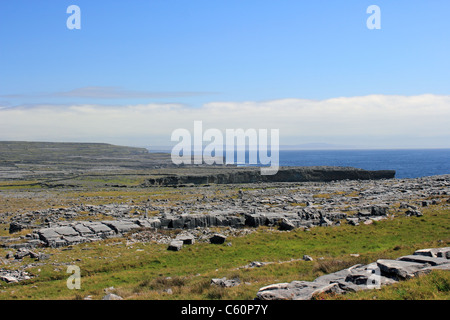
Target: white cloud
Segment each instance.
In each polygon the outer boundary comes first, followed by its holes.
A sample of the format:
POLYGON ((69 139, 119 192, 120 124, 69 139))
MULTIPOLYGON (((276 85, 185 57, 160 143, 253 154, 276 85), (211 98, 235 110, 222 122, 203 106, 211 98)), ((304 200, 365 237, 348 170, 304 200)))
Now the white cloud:
POLYGON ((89 141, 95 141, 134 145, 169 145, 171 132, 179 127, 193 130, 193 121, 202 119, 204 129, 215 128, 222 130, 230 128, 280 129, 280 144, 296 144, 312 142, 323 142, 384 147, 450 147, 450 96, 428 95, 416 96, 398 96, 376 95, 356 97, 341 97, 325 100, 286 99, 260 102, 251 101, 243 102, 212 102, 198 108, 194 108, 176 104, 155 104, 120 106, 79 105, 67 106, 40 105, 28 107, 19 107, 0 109, 0 140, 89 141))

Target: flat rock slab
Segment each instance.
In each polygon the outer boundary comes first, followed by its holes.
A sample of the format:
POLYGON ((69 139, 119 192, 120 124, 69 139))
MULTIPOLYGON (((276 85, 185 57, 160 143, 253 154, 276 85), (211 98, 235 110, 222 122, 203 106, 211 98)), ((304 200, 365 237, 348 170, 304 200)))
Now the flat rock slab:
POLYGON ((80 236, 64 236, 63 238, 67 243, 68 245, 72 245, 80 243, 87 242, 88 240, 87 238, 80 236))
POLYGON ((112 229, 117 233, 124 233, 129 232, 133 230, 139 229, 140 227, 139 225, 134 223, 130 221, 123 220, 121 221, 104 221, 103 223, 105 224, 112 229))
POLYGON ((73 226, 74 230, 75 230, 82 236, 89 236, 94 234, 92 230, 84 225, 80 223, 73 226))
POLYGON ((161 223, 160 219, 154 218, 156 219, 142 219, 136 220, 136 223, 140 226, 144 228, 161 228, 161 223))
POLYGON ((336 283, 340 281, 345 281, 346 278, 350 273, 349 269, 345 269, 329 274, 324 275, 319 277, 314 280, 314 282, 317 282, 327 284, 332 283, 336 283))
POLYGON ((362 266, 358 266, 350 268, 349 273, 346 277, 344 281, 339 281, 340 288, 346 291, 356 291, 370 289, 379 288, 383 285, 386 285, 396 283, 397 281, 393 279, 381 274, 381 271, 376 262, 371 264, 362 266))
POLYGON ((47 242, 50 240, 52 240, 57 239, 61 237, 61 235, 57 233, 54 229, 55 228, 46 228, 38 231, 39 238, 44 241, 47 242))
POLYGON ((431 266, 428 264, 397 260, 390 260, 378 259, 377 264, 383 274, 390 275, 402 279, 408 279, 414 277, 418 271, 425 268, 431 266))
POLYGON ((266 286, 261 288, 256 295, 256 299, 261 300, 311 300, 316 294, 325 293, 335 293, 339 294, 351 291, 355 291, 371 289, 378 289, 383 285, 387 285, 395 283, 400 280, 403 280, 426 274, 434 270, 450 270, 450 259, 447 259, 448 248, 435 248, 416 251, 414 255, 410 255, 401 257, 396 260, 381 259, 367 265, 358 264, 346 269, 318 277, 313 282, 303 281, 295 281, 288 283, 280 283, 266 286))
POLYGON ((84 225, 88 227, 90 229, 96 234, 110 234, 114 233, 114 230, 113 230, 105 224, 100 222, 91 222, 87 223, 84 223, 84 225))
POLYGON ((337 283, 342 291, 356 291, 377 288, 383 285, 391 284, 397 282, 397 281, 381 274, 381 271, 376 263, 372 263, 367 265, 358 264, 346 269, 342 270, 316 278, 313 282, 320 282, 326 284, 333 283, 337 283))
POLYGON ((313 296, 322 293, 340 292, 339 287, 337 283, 327 284, 319 282, 298 281, 294 281, 290 283, 281 283, 267 286, 260 289, 256 295, 256 299, 261 300, 310 300, 313 296))
POLYGON ((419 255, 433 257, 438 257, 448 259, 450 259, 450 247, 444 247, 442 248, 431 248, 418 250, 414 252, 414 255, 419 255))
POLYGON ((54 231, 62 236, 78 236, 79 234, 78 232, 71 227, 56 227, 58 228, 54 228, 54 231))
POLYGON ((450 271, 450 263, 446 263, 448 264, 444 264, 428 267, 423 269, 418 272, 422 273, 427 273, 433 270, 445 270, 450 271))
POLYGON ((54 239, 50 240, 47 243, 48 246, 55 248, 61 247, 69 245, 69 244, 66 240, 62 239, 54 239))
POLYGON ((398 258, 397 260, 421 263, 427 263, 433 266, 444 264, 446 264, 450 262, 450 260, 445 258, 432 257, 420 255, 409 255, 398 258))

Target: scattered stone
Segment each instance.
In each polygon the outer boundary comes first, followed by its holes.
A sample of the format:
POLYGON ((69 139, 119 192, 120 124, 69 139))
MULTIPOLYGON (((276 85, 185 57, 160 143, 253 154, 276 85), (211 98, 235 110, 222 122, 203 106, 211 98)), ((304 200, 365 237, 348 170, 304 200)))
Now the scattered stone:
POLYGON ((180 251, 183 246, 183 241, 173 240, 175 241, 170 242, 170 243, 167 250, 176 251, 180 251))
POLYGON ((409 209, 411 210, 407 210, 406 213, 407 216, 412 216, 419 217, 423 215, 423 213, 421 211, 417 210, 409 209))
POLYGON ((313 258, 308 255, 304 255, 303 258, 304 261, 313 261, 313 258))
POLYGON ((241 284, 241 281, 237 278, 232 279, 228 279, 225 277, 223 278, 216 278, 211 280, 211 285, 214 285, 224 287, 232 287, 237 286, 241 284))
POLYGON ((31 279, 32 277, 28 272, 21 270, 8 270, 0 269, 0 280, 10 283, 14 283, 22 281, 31 279))
POLYGON ((355 218, 347 217, 346 219, 348 223, 352 225, 357 226, 359 225, 359 218, 355 218))
POLYGON ((122 297, 112 293, 109 293, 103 297, 102 300, 123 300, 123 298, 122 297))
POLYGON ((216 233, 210 239, 210 243, 213 244, 223 244, 225 241, 227 237, 225 235, 216 233))
POLYGON ((173 295, 173 290, 171 288, 167 288, 166 290, 165 288, 163 292, 171 295, 172 293, 173 295))
MULTIPOLYGON (((400 202, 400 209, 407 209, 407 215, 421 217, 418 206, 431 204, 438 199, 428 199, 433 195, 449 195, 450 175, 415 179, 387 180, 361 180, 357 181, 347 180, 310 183, 306 182, 301 192, 297 185, 286 183, 263 183, 260 188, 239 193, 239 198, 220 198, 220 204, 216 202, 217 198, 207 191, 199 201, 180 200, 167 209, 167 199, 155 199, 150 207, 149 203, 141 205, 131 203, 125 204, 91 205, 82 204, 67 208, 51 208, 25 213, 8 220, 12 232, 27 229, 33 229, 32 233, 20 238, 0 237, 0 241, 4 248, 34 250, 42 245, 56 248, 114 237, 120 237, 130 232, 145 234, 140 240, 145 241, 145 236, 151 236, 150 240, 168 244, 172 239, 168 236, 151 234, 149 230, 166 229, 187 229, 195 235, 195 241, 210 240, 207 236, 198 234, 197 228, 208 228, 221 227, 238 229, 242 236, 251 228, 262 226, 277 227, 281 230, 292 230, 296 228, 310 228, 316 226, 325 226, 338 225, 340 220, 346 219, 350 225, 370 224, 374 221, 387 218, 390 206, 400 202), (109 215, 111 219, 103 221, 73 221, 81 213, 91 215, 109 215), (294 193, 279 193, 292 187, 294 193), (349 197, 342 195, 358 192, 358 196, 349 197), (161 212, 151 217, 142 213, 161 212), (318 194, 326 194, 330 197, 314 197, 318 194), (357 214, 347 216, 345 212, 357 212, 357 214), (419 201, 410 199, 419 199, 426 197, 426 200, 419 201)), ((191 240, 183 237, 184 244, 188 244, 191 240)), ((235 231, 226 235, 234 236, 235 231)))
POLYGON ((191 245, 195 243, 195 237, 191 234, 190 233, 186 234, 180 235, 176 237, 176 240, 181 241, 186 245, 191 245))
POLYGON ((326 218, 327 217, 322 217, 320 220, 319 225, 322 226, 329 226, 333 225, 333 222, 326 218))
POLYGON ((430 201, 425 200, 423 201, 422 201, 421 205, 422 203, 422 207, 426 207, 430 205, 430 201))
POLYGON ((9 275, 2 275, 4 276, 0 276, 0 280, 4 281, 8 283, 16 283, 20 282, 14 277, 9 275))
POLYGON ((25 225, 25 224, 14 221, 10 224, 9 228, 9 232, 10 234, 18 232, 22 231, 21 230, 29 228, 29 226, 25 225))
POLYGON ((386 206, 372 206, 371 209, 371 215, 376 216, 386 216, 388 213, 388 207, 386 206))
POLYGON ((282 230, 288 231, 292 230, 296 228, 294 224, 289 220, 285 218, 283 218, 279 226, 279 229, 282 230))
POLYGON ((261 267, 267 264, 267 263, 256 261, 254 261, 249 264, 244 267, 247 268, 261 267))
POLYGON ((17 259, 22 259, 27 256, 31 256, 32 255, 37 257, 38 256, 34 253, 33 253, 27 249, 24 249, 22 248, 18 250, 17 251, 14 255, 14 258, 17 259))

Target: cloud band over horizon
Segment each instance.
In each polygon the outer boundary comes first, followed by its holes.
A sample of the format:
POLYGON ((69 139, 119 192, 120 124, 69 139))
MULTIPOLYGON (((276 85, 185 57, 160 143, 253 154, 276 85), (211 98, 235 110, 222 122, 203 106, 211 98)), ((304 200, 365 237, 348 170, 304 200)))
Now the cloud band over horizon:
POLYGON ((319 142, 356 145, 366 147, 439 147, 446 148, 450 147, 450 127, 447 122, 450 117, 450 96, 426 94, 414 96, 386 95, 374 95, 351 97, 339 97, 325 100, 289 99, 282 99, 267 101, 211 102, 197 108, 190 107, 182 104, 141 104, 117 106, 109 106, 92 104, 68 105, 57 105, 43 104, 27 106, 5 107, 0 106, 0 140, 103 142, 136 146, 171 145, 170 138, 172 131, 179 128, 193 129, 193 123, 197 120, 202 120, 204 129, 215 128, 224 131, 228 129, 280 129, 280 144, 296 144, 319 142))

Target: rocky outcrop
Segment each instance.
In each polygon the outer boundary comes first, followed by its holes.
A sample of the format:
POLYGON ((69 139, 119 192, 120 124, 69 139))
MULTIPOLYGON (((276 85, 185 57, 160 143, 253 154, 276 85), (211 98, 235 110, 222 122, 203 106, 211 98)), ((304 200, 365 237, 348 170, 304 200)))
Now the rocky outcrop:
POLYGON ((228 279, 225 277, 222 278, 215 278, 211 279, 211 285, 213 285, 226 288, 237 286, 241 284, 240 278, 228 279))
POLYGON ((283 167, 274 175, 261 175, 259 168, 246 168, 240 169, 218 170, 218 174, 176 175, 171 175, 158 178, 150 178, 142 186, 166 186, 192 184, 222 184, 245 183, 270 182, 324 182, 340 180, 367 180, 390 179, 395 177, 395 170, 384 170, 372 171, 349 167, 336 167, 320 166, 318 167, 283 167))
POLYGON ((316 278, 314 281, 293 281, 289 283, 281 283, 270 285, 260 288, 256 296, 257 300, 309 300, 321 293, 335 293, 339 294, 377 288, 415 277, 428 273, 435 269, 450 270, 450 247, 418 250, 412 255, 404 256, 394 260, 380 259, 373 263, 366 265, 356 265, 346 269, 316 278))
POLYGON ((16 283, 24 280, 28 280, 32 278, 31 274, 25 271, 21 270, 12 270, 0 269, 0 280, 9 283, 16 283))
MULTIPOLYGON (((170 214, 164 213, 155 217, 135 219, 122 219, 107 221, 82 221, 53 223, 51 227, 36 229, 29 236, 28 241, 17 244, 3 246, 13 248, 31 248, 39 246, 60 247, 120 236, 132 231, 147 229, 190 229, 216 227, 223 227, 240 228, 247 227, 256 228, 260 226, 269 226, 288 231, 299 227, 308 228, 315 226, 328 226, 340 223, 340 220, 346 218, 346 214, 339 212, 325 212, 319 209, 306 207, 294 212, 269 212, 251 213, 215 212, 204 214, 170 214)), ((364 215, 363 221, 380 218, 379 214, 386 215, 388 210, 381 210, 376 206, 369 208, 369 213, 364 215)), ((191 237, 185 237, 178 240, 185 244, 192 243, 196 240, 191 237)), ((223 243, 224 239, 218 235, 210 242, 215 243, 223 243)), ((169 250, 173 250, 179 246, 175 245, 169 250)), ((357 217, 349 219, 361 220, 357 217)))
POLYGON ((244 227, 255 228, 261 226, 275 227, 287 231, 297 228, 310 228, 316 226, 329 226, 347 223, 352 225, 367 224, 387 218, 405 214, 413 219, 421 216, 420 206, 430 206, 447 203, 447 197, 450 193, 450 175, 412 179, 372 181, 350 180, 321 183, 317 182, 298 183, 269 183, 258 185, 243 186, 241 190, 218 186, 227 196, 218 196, 209 188, 198 187, 188 190, 193 196, 169 204, 166 199, 156 198, 140 204, 112 204, 96 205, 80 204, 70 207, 51 208, 17 214, 7 213, 0 217, 1 223, 10 225, 11 237, 0 237, 0 244, 4 247, 13 249, 26 248, 30 249, 41 245, 58 247, 119 236, 131 231, 142 229, 180 229, 193 230, 197 228, 220 227, 228 227, 239 229, 244 227), (12 236, 18 231, 22 231, 22 235, 12 236), (31 230, 24 236, 23 230, 31 230))

